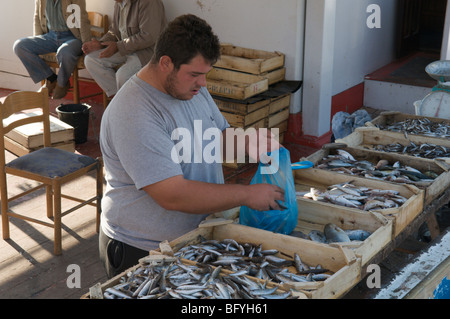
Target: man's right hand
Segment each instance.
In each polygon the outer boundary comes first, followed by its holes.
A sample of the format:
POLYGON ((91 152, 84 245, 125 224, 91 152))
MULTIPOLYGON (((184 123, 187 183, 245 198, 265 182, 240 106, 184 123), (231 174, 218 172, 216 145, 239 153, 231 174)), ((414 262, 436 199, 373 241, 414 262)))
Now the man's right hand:
POLYGON ((283 210, 283 208, 279 206, 278 201, 285 202, 285 197, 284 190, 277 186, 270 184, 254 184, 249 186, 249 194, 247 200, 246 206, 252 209, 260 211, 283 210))

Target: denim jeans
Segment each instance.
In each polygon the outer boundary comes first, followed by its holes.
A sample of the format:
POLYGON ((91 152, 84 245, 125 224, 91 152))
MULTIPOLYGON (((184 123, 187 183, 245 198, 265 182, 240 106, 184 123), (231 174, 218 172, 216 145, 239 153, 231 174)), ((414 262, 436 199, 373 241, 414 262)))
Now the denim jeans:
POLYGON ((63 87, 67 84, 80 56, 82 55, 82 41, 73 36, 70 31, 60 32, 50 31, 49 33, 42 35, 24 38, 17 40, 14 44, 14 51, 21 61, 27 70, 32 80, 37 83, 47 78, 52 75, 53 71, 39 56, 40 55, 55 52, 59 66, 58 78, 57 81, 59 86, 63 87))

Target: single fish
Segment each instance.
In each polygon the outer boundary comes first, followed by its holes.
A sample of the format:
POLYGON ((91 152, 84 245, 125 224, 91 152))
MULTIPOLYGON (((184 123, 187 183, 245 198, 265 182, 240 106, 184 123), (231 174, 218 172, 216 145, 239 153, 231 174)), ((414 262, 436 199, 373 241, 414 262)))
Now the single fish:
POLYGON ((364 230, 344 230, 344 231, 347 235, 351 241, 355 241, 353 240, 359 241, 363 241, 367 239, 371 234, 372 233, 364 230))
POLYGON ((326 236, 321 232, 317 230, 312 230, 308 235, 311 240, 317 242, 322 243, 326 243, 326 236))
POLYGON ((324 229, 324 233, 328 242, 330 243, 337 242, 350 242, 350 240, 347 234, 340 228, 334 224, 329 224, 325 225, 324 229))

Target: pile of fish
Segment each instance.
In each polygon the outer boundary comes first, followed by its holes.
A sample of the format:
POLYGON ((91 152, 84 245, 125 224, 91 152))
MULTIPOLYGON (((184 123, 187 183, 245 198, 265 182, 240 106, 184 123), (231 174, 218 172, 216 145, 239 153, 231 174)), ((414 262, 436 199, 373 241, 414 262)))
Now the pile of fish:
POLYGON ((220 266, 215 268, 204 264, 192 265, 188 265, 182 262, 180 258, 174 258, 171 260, 158 263, 152 262, 147 264, 143 264, 134 270, 127 273, 127 275, 121 278, 121 282, 112 287, 107 288, 102 296, 106 299, 289 299, 295 298, 290 291, 286 292, 285 291, 279 292, 279 287, 267 287, 267 282, 262 284, 252 280, 241 274, 231 274, 227 275, 221 273, 222 267, 220 266))
POLYGON ((433 122, 426 118, 411 118, 391 124, 387 125, 376 125, 379 129, 397 132, 403 132, 407 138, 407 134, 424 135, 424 136, 433 137, 446 138, 450 137, 450 124, 444 121, 440 122, 433 122))
POLYGON ((351 154, 344 150, 337 150, 337 155, 329 155, 321 160, 318 164, 316 168, 324 169, 341 173, 375 179, 378 179, 398 183, 414 184, 426 186, 433 182, 434 179, 438 177, 438 174, 432 171, 422 172, 414 168, 407 165, 404 165, 398 161, 392 164, 385 160, 381 160, 376 163, 375 164, 366 160, 356 160, 351 154))
POLYGON ((232 239, 226 239, 222 241, 212 240, 203 240, 200 244, 186 246, 179 250, 175 255, 189 260, 195 261, 199 264, 205 264, 220 267, 233 271, 234 274, 229 276, 248 275, 260 279, 277 283, 290 282, 305 282, 324 281, 330 277, 329 270, 322 268, 321 265, 312 266, 302 262, 298 254, 294 254, 293 258, 288 258, 278 257, 284 254, 275 249, 263 250, 261 245, 257 245, 249 243, 241 244, 232 239))
POLYGON ((350 230, 344 230, 334 224, 330 223, 324 226, 324 231, 314 230, 310 231, 308 235, 305 234, 300 231, 293 231, 290 235, 301 238, 310 240, 321 243, 331 243, 354 242, 358 242, 366 240, 371 234, 371 232, 364 230, 360 229, 350 230))
POLYGON ((296 192, 297 197, 303 197, 319 201, 327 202, 342 206, 354 208, 366 211, 380 209, 396 208, 402 206, 408 199, 400 195, 398 191, 386 189, 376 189, 363 186, 357 186, 350 183, 343 183, 329 186, 327 191, 322 192, 312 187, 309 192, 296 192))
POLYGON ((410 144, 406 146, 399 143, 395 143, 384 145, 375 145, 373 149, 377 151, 398 153, 405 154, 417 157, 432 159, 446 157, 450 157, 450 149, 442 145, 438 145, 430 143, 425 143, 418 145, 410 141, 410 144))

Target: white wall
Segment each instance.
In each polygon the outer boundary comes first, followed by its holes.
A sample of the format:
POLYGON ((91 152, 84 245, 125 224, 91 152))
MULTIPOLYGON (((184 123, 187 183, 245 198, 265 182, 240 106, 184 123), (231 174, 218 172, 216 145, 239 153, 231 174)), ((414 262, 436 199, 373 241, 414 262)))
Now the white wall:
POLYGON ((397 8, 397 0, 337 0, 336 11, 336 16, 334 60, 335 60, 333 74, 333 96, 364 81, 364 76, 393 61, 395 57, 395 27, 397 8), (368 29, 366 21, 370 14, 366 12, 367 8, 371 4, 376 4, 380 6, 381 12, 381 29, 368 29))

